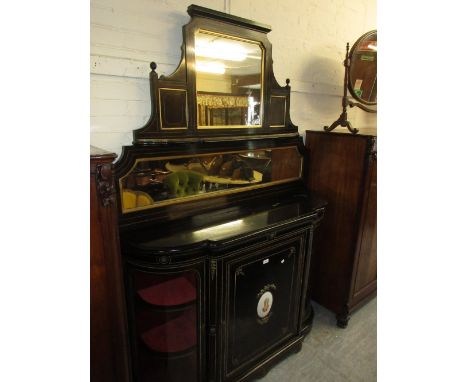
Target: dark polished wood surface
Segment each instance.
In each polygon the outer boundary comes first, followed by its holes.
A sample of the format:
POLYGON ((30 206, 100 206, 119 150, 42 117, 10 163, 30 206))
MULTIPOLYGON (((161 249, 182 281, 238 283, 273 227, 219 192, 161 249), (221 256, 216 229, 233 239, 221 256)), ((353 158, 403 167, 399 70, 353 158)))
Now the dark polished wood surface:
POLYGON ((312 131, 307 131, 306 146, 309 154, 308 189, 326 198, 328 202, 327 213, 322 225, 318 230, 311 267, 310 290, 313 299, 336 313, 340 326, 346 326, 350 312, 362 302, 374 296, 377 288, 376 217, 376 137, 367 135, 352 135, 348 133, 331 133, 312 131))
POLYGON ((204 7, 192 4, 188 7, 187 11, 190 16, 208 17, 212 19, 235 24, 249 29, 257 30, 261 32, 267 33, 271 31, 271 26, 269 25, 252 20, 229 14, 228 14, 204 7))
POLYGON ((91 382, 129 382, 129 374, 127 358, 127 347, 126 316, 124 304, 117 218, 115 203, 108 201, 105 207, 103 199, 110 197, 107 193, 103 194, 99 191, 110 187, 98 187, 99 184, 113 184, 113 178, 103 179, 101 174, 112 174, 112 161, 116 158, 115 154, 92 147, 90 161, 90 244, 90 278, 91 286, 90 293, 90 350, 91 382))
POLYGON ((376 289, 377 271, 377 201, 377 164, 375 160, 371 160, 369 166, 369 170, 368 183, 365 187, 365 194, 363 200, 362 220, 359 232, 357 252, 354 266, 356 269, 354 276, 351 300, 358 302, 363 295, 376 289))
POLYGON ((186 219, 168 223, 163 226, 150 227, 133 231, 123 234, 123 240, 127 246, 131 246, 143 250, 150 250, 168 251, 172 253, 183 252, 193 248, 215 249, 222 246, 225 250, 227 244, 233 244, 237 241, 245 242, 250 234, 274 229, 292 222, 297 224, 312 217, 318 220, 322 218, 326 204, 324 199, 303 194, 291 195, 289 199, 275 197, 271 197, 261 203, 243 204, 230 208, 221 209, 208 213, 192 216, 186 219))

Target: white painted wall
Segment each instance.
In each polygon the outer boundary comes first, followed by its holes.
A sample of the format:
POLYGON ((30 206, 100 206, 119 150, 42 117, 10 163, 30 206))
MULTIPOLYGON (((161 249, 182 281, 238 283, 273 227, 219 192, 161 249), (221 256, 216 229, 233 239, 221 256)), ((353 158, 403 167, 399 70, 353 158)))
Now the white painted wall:
MULTIPOLYGON (((91 144, 120 154, 122 145, 129 145, 132 141, 132 130, 140 128, 150 116, 149 63, 154 60, 158 65, 157 74, 170 74, 179 64, 182 39, 181 27, 191 19, 185 10, 192 3, 272 25, 272 31, 267 35, 273 47, 274 72, 279 84, 285 84, 286 77, 291 79, 291 118, 302 134, 306 129, 319 130, 337 119, 341 111, 341 99, 344 70, 343 63, 346 42, 352 43, 361 35, 371 29, 376 29, 376 0, 298 0, 289 2, 276 0, 91 0, 91 144)), ((348 111, 349 120, 358 128, 376 127, 376 116, 355 108, 348 111)))

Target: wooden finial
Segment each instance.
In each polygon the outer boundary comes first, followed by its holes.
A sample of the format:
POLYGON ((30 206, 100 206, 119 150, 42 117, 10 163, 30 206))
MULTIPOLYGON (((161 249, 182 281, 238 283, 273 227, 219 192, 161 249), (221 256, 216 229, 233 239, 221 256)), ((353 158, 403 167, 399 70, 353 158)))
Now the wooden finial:
POLYGON ((152 62, 150 63, 150 67, 154 73, 155 69, 156 71, 157 66, 158 65, 154 62, 152 62))
POLYGON ((289 88, 290 79, 288 77, 286 80, 286 84, 289 88))

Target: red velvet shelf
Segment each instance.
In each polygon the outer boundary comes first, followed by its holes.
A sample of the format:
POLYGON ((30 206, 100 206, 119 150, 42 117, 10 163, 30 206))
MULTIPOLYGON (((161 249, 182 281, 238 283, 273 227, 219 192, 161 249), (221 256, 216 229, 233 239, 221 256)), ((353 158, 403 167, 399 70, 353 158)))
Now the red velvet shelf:
POLYGON ((137 291, 137 293, 142 300, 151 305, 171 307, 187 304, 196 300, 196 289, 190 281, 185 276, 180 276, 178 277, 172 278, 160 283, 137 291))
POLYGON ((196 345, 197 341, 197 336, 196 307, 183 312, 181 315, 171 320, 157 326, 141 334, 141 338, 147 347, 154 352, 167 353, 173 353, 187 350, 196 345))

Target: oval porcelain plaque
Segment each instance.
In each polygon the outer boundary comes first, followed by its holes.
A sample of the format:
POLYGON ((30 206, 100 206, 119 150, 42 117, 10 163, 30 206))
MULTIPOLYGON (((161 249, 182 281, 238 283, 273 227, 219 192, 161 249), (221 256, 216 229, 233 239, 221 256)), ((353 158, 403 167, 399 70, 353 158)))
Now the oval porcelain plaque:
POLYGON ((259 318, 263 318, 267 316, 270 313, 273 301, 273 296, 271 292, 267 291, 260 298, 257 305, 257 314, 259 318))

